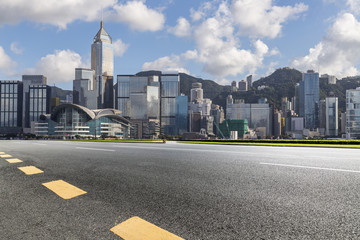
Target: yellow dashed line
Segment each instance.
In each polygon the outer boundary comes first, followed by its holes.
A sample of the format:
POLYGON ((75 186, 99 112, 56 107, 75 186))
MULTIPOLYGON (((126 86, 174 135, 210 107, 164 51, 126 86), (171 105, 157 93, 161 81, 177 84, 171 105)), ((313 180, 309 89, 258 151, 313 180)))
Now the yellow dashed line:
POLYGON ((23 161, 17 158, 14 158, 10 159, 5 159, 7 162, 12 163, 18 163, 23 162, 23 161))
POLYGON ((121 223, 110 229, 111 231, 125 240, 141 240, 139 239, 148 240, 184 240, 184 239, 173 234, 156 226, 156 225, 150 223, 138 217, 133 217, 121 223))
POLYGON ((25 167, 18 167, 18 169, 22 171, 27 175, 31 175, 36 174, 43 173, 43 171, 39 169, 34 166, 27 166, 25 167))
POLYGON ((11 155, 7 154, 3 154, 1 155, 0 156, 2 158, 6 158, 13 157, 11 155))
POLYGON ((53 181, 41 184, 43 185, 52 191, 59 196, 64 199, 70 199, 86 193, 88 193, 62 180, 56 180, 58 181, 53 181))

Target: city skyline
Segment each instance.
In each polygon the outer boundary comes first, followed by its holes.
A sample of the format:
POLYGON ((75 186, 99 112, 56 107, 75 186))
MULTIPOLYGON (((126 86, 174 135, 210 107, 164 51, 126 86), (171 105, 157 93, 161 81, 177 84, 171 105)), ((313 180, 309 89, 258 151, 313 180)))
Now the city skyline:
POLYGON ((0 23, 0 32, 3 37, 0 40, 0 79, 20 80, 22 74, 42 74, 47 77, 49 85, 56 85, 65 89, 72 89, 72 82, 75 78, 74 69, 78 67, 90 68, 91 41, 99 26, 102 7, 106 31, 113 37, 115 61, 114 74, 133 74, 142 70, 179 70, 199 77, 212 79, 222 84, 230 84, 232 80, 240 81, 250 74, 255 74, 255 80, 270 73, 278 67, 289 66, 304 71, 311 68, 322 73, 334 74, 338 77, 358 74, 360 41, 356 36, 360 35, 359 4, 352 0, 334 1, 326 0, 313 2, 295 1, 290 4, 286 1, 247 1, 243 0, 233 1, 208 1, 190 2, 165 0, 161 1, 102 1, 102 6, 97 1, 88 0, 85 13, 78 13, 72 9, 85 7, 78 3, 62 3, 58 6, 48 6, 34 7, 31 0, 10 5, 6 0, 2 4, 0 23))

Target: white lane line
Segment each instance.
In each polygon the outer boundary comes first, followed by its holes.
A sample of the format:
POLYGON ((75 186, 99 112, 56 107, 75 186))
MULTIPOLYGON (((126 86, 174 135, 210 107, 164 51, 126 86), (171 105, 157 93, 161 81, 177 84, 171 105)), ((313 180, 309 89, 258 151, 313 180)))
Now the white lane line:
POLYGON ((341 169, 331 168, 316 167, 308 166, 297 165, 281 164, 270 163, 260 162, 261 165, 266 165, 275 166, 286 167, 301 168, 308 169, 325 170, 330 171, 347 172, 356 173, 360 173, 360 171, 356 170, 341 169))
POLYGON ((106 151, 113 152, 116 150, 106 149, 92 148, 77 147, 75 148, 78 149, 90 150, 99 151, 106 151))
POLYGON ((44 146, 48 144, 36 143, 31 143, 35 145, 40 145, 44 146))
POLYGON ((126 145, 120 146, 119 146, 115 144, 112 146, 119 148, 131 148, 140 149, 159 150, 177 151, 181 151, 194 152, 192 151, 199 152, 205 152, 224 153, 229 153, 236 154, 243 153, 256 155, 259 153, 253 152, 245 152, 240 150, 242 149, 237 149, 240 151, 230 151, 218 150, 200 149, 188 149, 182 148, 164 147, 148 147, 138 146, 140 147, 134 146, 124 146, 126 145))

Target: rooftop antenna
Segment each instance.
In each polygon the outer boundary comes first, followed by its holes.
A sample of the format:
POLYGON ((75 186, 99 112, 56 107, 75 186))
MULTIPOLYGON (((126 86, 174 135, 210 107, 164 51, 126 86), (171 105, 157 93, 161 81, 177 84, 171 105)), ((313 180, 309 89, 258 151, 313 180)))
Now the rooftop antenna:
POLYGON ((101 26, 103 29, 103 7, 101 3, 101 26))

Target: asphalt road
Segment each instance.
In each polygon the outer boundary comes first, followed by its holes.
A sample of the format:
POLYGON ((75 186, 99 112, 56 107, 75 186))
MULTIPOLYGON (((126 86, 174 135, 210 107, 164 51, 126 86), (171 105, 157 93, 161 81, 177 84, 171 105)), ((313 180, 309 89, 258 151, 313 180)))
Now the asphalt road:
POLYGON ((0 239, 122 239, 109 230, 132 217, 137 216, 184 239, 207 239, 211 240, 240 239, 360 239, 360 149, 345 149, 289 147, 235 146, 205 145, 171 143, 163 144, 36 141, 14 141, 0 141, 0 151, 22 160, 22 163, 8 163, 4 158, 0 158, 0 239), (60 197, 41 184, 60 179, 83 190, 88 193, 66 200, 60 197), (44 171, 42 174, 26 175, 17 168, 32 165, 44 171))

